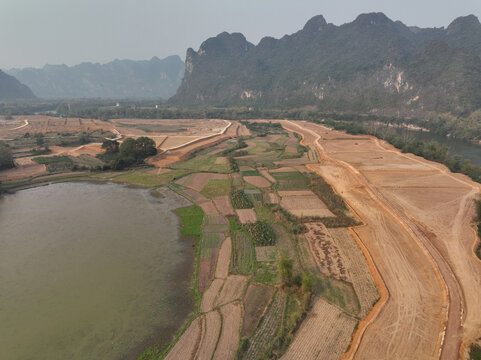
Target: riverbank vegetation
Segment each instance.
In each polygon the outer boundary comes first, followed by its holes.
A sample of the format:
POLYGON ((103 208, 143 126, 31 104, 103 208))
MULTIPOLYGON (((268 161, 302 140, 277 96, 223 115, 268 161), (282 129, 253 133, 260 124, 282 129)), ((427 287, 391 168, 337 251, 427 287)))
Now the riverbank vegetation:
POLYGON ((6 144, 2 142, 0 142, 0 170, 6 169, 14 167, 13 157, 11 147, 6 144))

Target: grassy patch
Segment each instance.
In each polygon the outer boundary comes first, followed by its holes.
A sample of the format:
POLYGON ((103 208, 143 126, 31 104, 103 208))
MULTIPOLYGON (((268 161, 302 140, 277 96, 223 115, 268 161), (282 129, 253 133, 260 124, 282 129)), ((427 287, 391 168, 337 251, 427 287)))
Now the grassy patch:
POLYGON ((478 344, 474 344, 470 346, 469 359, 472 360, 481 360, 481 346, 477 345, 478 344))
POLYGON ((148 188, 164 185, 173 180, 189 173, 189 171, 181 170, 175 170, 159 175, 150 173, 143 171, 130 171, 114 177, 112 181, 129 185, 148 188))
POLYGON ((231 238, 233 247, 232 256, 232 270, 238 274, 249 275, 253 273, 256 267, 255 250, 251 240, 248 235, 241 231, 237 231, 239 232, 231 233, 231 238))
POLYGON ((208 181, 204 188, 202 189, 200 193, 205 196, 209 198, 215 197, 217 196, 228 195, 230 190, 231 183, 231 179, 213 179, 208 181))
POLYGON ((356 315, 359 313, 360 307, 355 291, 350 283, 328 278, 321 275, 314 278, 314 291, 319 294, 329 302, 336 305, 345 310, 348 314, 356 315))
POLYGON ((32 160, 38 163, 46 165, 48 171, 53 172, 69 171, 72 170, 75 164, 70 156, 53 156, 51 157, 37 157, 32 160))
POLYGON ((280 283, 279 272, 278 267, 276 262, 258 262, 254 277, 254 281, 264 284, 269 285, 276 285, 280 283))
POLYGON ((278 172, 270 174, 277 180, 277 183, 273 185, 278 190, 304 190, 308 188, 311 180, 299 172, 278 172))
POLYGON ((191 237, 195 238, 200 239, 202 232, 202 227, 204 215, 203 211, 200 207, 195 205, 174 209, 175 213, 181 218, 182 223, 181 228, 181 232, 182 236, 191 237))
POLYGON ((241 174, 243 176, 260 176, 260 174, 258 170, 248 170, 246 171, 242 171, 241 174))
POLYGON ((174 169, 179 169, 190 170, 193 172, 209 172, 226 173, 230 173, 231 169, 230 164, 216 164, 217 155, 211 155, 205 154, 203 155, 197 155, 190 159, 180 163, 170 166, 174 169))

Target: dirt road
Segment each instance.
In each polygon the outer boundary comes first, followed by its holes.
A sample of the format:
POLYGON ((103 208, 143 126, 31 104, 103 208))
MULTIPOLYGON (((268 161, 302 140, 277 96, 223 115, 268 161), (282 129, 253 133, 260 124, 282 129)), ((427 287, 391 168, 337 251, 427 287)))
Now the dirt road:
POLYGON ((470 342, 480 335, 481 321, 481 304, 477 294, 481 284, 481 264, 471 251, 476 237, 469 225, 472 215, 472 199, 479 190, 479 186, 463 176, 452 174, 442 166, 411 155, 402 154, 390 146, 371 137, 350 136, 310 123, 285 121, 283 127, 304 134, 304 144, 317 147, 321 155, 320 165, 310 167, 330 182, 363 221, 365 225, 352 229, 366 248, 382 278, 386 290, 384 296, 365 322, 360 324, 348 357, 363 359, 407 358, 412 359, 455 359, 463 354, 470 342))

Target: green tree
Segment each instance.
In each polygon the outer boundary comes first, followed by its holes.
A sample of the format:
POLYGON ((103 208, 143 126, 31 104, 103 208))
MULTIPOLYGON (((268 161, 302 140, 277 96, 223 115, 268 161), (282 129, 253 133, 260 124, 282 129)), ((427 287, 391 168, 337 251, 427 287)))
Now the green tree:
POLYGON ((0 144, 0 169, 5 169, 14 167, 14 164, 13 157, 11 149, 7 144, 1 143, 0 144))
POLYGON ((288 286, 292 284, 293 278, 293 262, 292 260, 285 257, 286 256, 281 256, 279 262, 279 266, 281 277, 283 284, 288 286))
POLYGON ((141 156, 145 158, 146 157, 155 155, 157 152, 157 150, 155 146, 155 143, 151 138, 147 137, 139 137, 136 141, 135 140, 138 153, 142 155, 141 156))
POLYGON ((107 154, 114 154, 119 152, 119 145, 118 141, 105 139, 102 144, 102 148, 105 149, 107 154))
POLYGON ((36 144, 39 148, 40 147, 44 145, 44 135, 41 133, 37 133, 36 135, 35 133, 36 144))

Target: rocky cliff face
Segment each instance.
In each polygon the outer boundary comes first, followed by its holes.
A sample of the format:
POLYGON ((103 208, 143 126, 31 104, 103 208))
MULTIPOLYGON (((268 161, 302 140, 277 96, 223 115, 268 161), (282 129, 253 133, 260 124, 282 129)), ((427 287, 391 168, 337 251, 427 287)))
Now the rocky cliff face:
POLYGON ((359 15, 353 22, 338 26, 329 23, 321 16, 317 16, 308 21, 302 30, 279 39, 268 37, 261 40, 257 46, 251 44, 240 34, 223 33, 205 41, 196 53, 192 48, 187 51, 185 77, 176 95, 171 100, 172 104, 197 105, 204 104, 225 106, 232 105, 287 106, 316 105, 322 108, 334 110, 344 109, 363 110, 386 107, 419 107, 430 109, 460 107, 470 110, 479 107, 481 68, 478 63, 481 52, 481 25, 476 17, 470 16, 456 19, 447 29, 424 29, 406 26, 400 22, 394 22, 381 13, 359 15))
POLYGON ((21 83, 15 78, 1 71, 0 72, 0 101, 5 102, 19 100, 31 99, 36 98, 32 92, 28 87, 21 83))
POLYGON ((37 96, 44 98, 160 98, 166 99, 173 95, 179 87, 184 71, 184 64, 178 56, 172 56, 161 60, 157 56, 148 61, 116 60, 107 64, 85 63, 70 67, 65 65, 47 65, 40 69, 29 68, 21 69, 10 69, 9 73, 28 85, 37 96))

